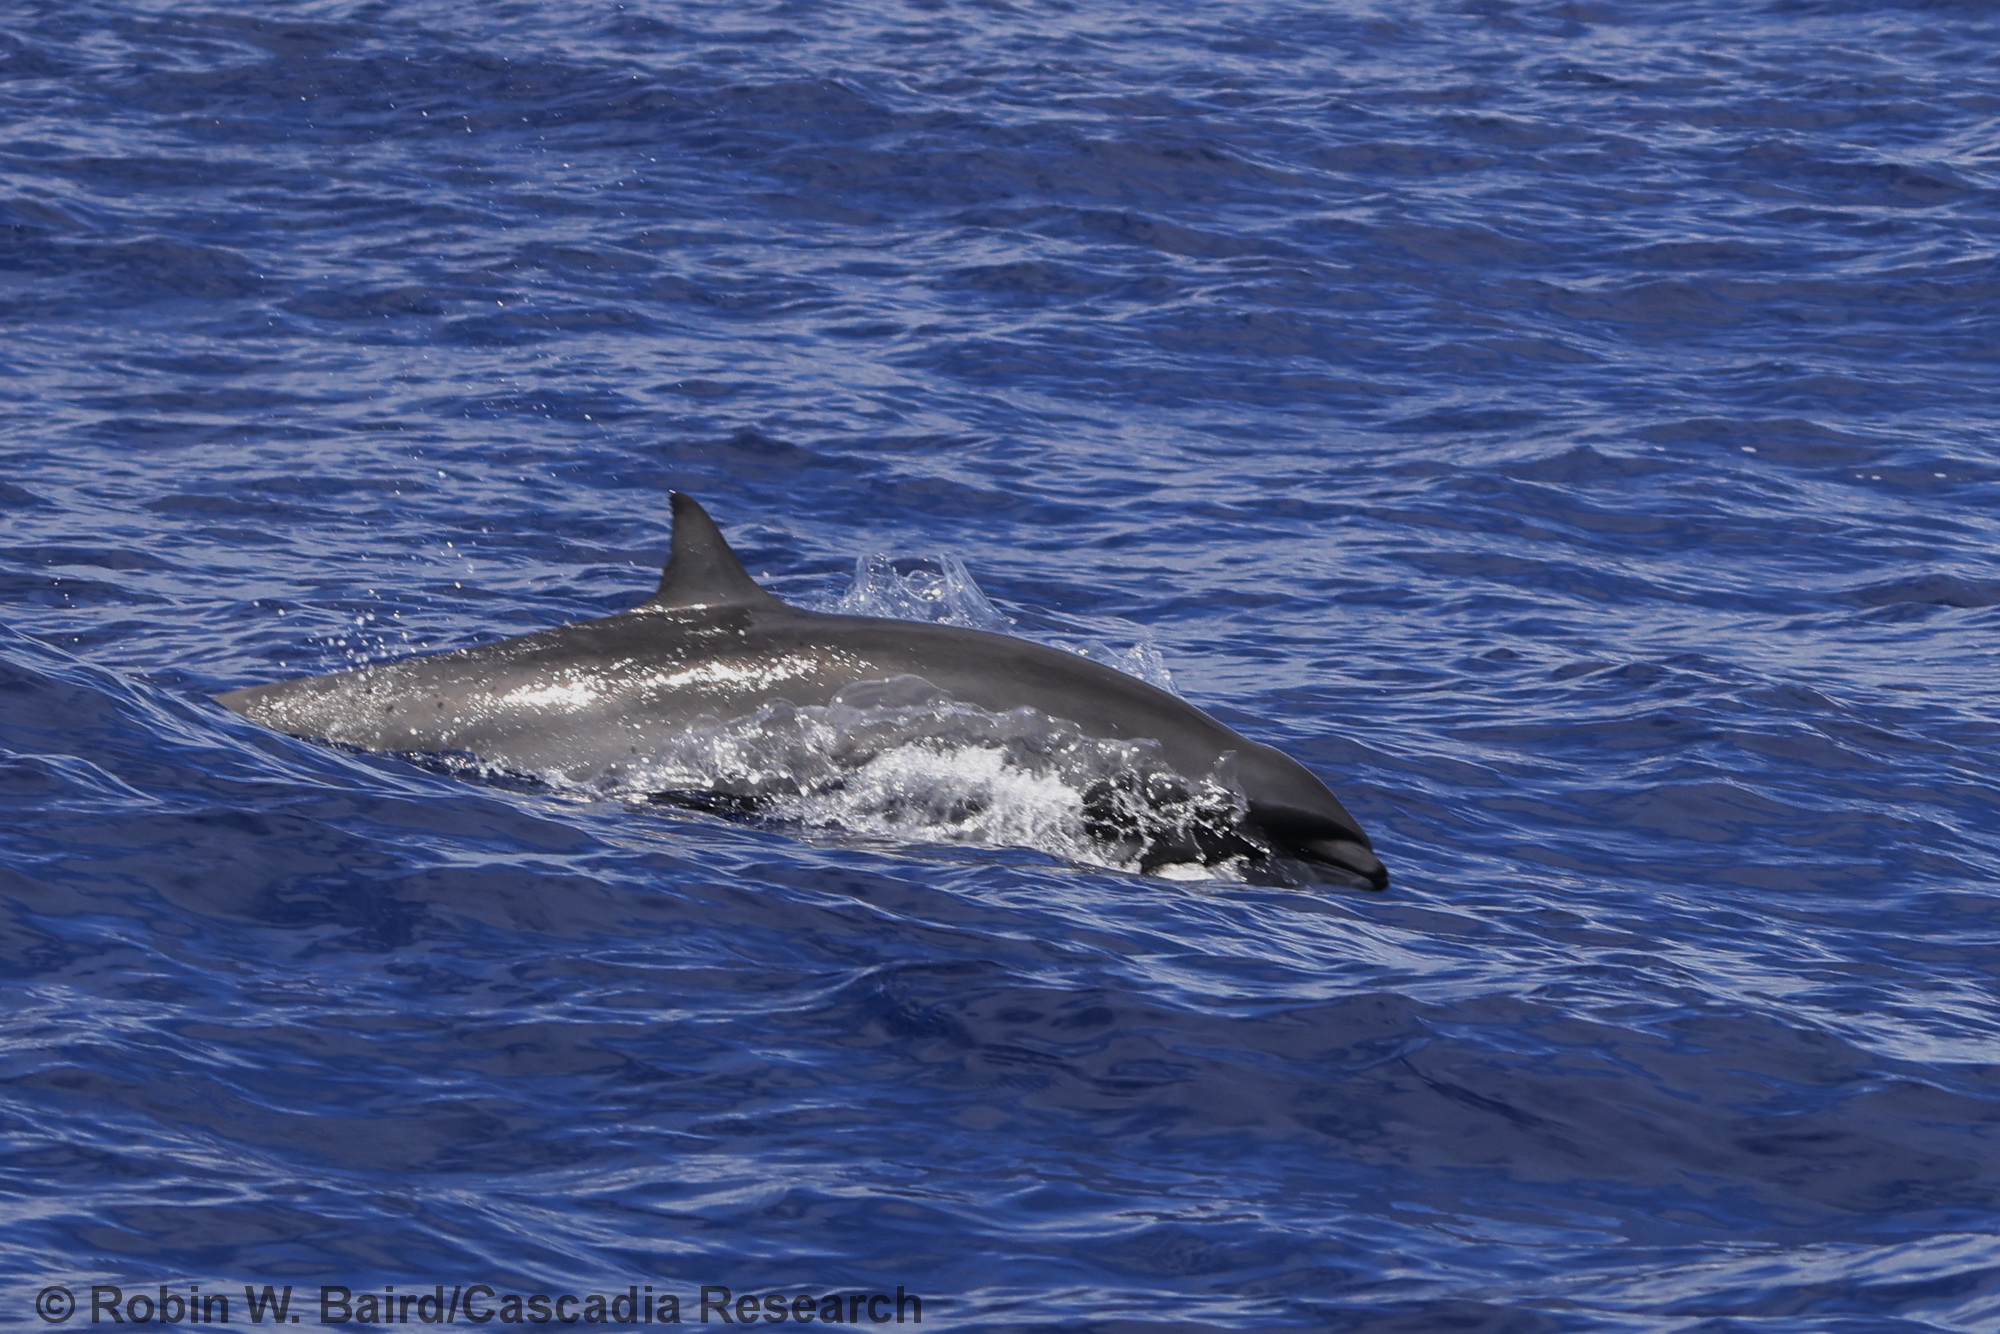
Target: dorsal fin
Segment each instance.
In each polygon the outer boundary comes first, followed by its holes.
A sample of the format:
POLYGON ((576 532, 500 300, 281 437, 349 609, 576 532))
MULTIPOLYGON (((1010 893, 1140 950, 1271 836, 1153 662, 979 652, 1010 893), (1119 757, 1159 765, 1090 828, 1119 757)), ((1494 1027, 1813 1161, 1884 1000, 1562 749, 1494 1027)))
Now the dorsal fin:
POLYGON ((672 493, 673 522, 670 554, 657 593, 644 606, 654 608, 695 608, 715 606, 782 606, 781 601, 758 586, 744 568, 709 515, 695 500, 683 493, 672 493))

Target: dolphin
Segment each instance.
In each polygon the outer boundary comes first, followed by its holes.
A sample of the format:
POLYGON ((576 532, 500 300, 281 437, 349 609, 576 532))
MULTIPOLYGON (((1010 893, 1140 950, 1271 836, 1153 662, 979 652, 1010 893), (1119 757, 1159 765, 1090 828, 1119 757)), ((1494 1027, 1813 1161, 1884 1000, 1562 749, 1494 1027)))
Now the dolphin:
MULTIPOLYGON (((1175 862, 1285 864, 1303 869, 1306 881, 1382 889, 1389 878, 1367 835, 1320 778, 1277 749, 1251 741, 1173 694, 1079 655, 1012 636, 946 625, 815 612, 788 605, 754 582, 705 510, 691 496, 673 493, 671 553, 654 597, 627 611, 482 645, 353 670, 230 691, 217 697, 225 707, 274 730, 375 752, 473 757, 487 768, 586 783, 618 771, 642 771, 645 759, 725 720, 756 719, 775 709, 823 709, 899 683, 920 687, 919 697, 1002 716, 1028 709, 1111 753, 1145 759, 1130 772, 1101 776, 1083 796, 1085 830, 1111 843, 1141 846, 1141 870, 1175 862), (1143 815, 1148 807, 1179 812, 1167 834, 1143 815)), ((662 790, 654 798, 714 810, 747 810, 786 788, 786 775, 769 772, 720 784, 710 793, 662 790)))

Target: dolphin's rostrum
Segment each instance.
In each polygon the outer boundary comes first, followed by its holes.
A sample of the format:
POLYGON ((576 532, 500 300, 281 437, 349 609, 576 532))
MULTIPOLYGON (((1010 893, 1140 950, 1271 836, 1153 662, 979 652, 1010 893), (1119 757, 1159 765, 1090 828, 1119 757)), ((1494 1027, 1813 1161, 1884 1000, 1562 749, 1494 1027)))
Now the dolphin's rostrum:
MULTIPOLYGON (((1388 876, 1359 825, 1321 781, 1289 756, 1245 738, 1174 695, 1081 656, 1012 636, 944 625, 813 612, 788 605, 755 584, 700 504, 675 493, 671 554, 655 596, 633 610, 493 643, 374 667, 232 691, 218 697, 228 708, 276 730, 375 751, 474 756, 482 766, 572 783, 656 779, 656 797, 747 810, 814 782, 775 763, 687 763, 692 737, 714 748, 734 724, 782 725, 803 715, 865 717, 871 704, 902 705, 901 717, 944 709, 987 722, 983 744, 995 745, 995 719, 1040 719, 1030 750, 1092 755, 1097 766, 1080 788, 1078 826, 1144 870, 1185 863, 1298 869, 1286 877, 1383 888, 1388 876)), ((874 752, 849 737, 841 762, 864 763, 874 752)))

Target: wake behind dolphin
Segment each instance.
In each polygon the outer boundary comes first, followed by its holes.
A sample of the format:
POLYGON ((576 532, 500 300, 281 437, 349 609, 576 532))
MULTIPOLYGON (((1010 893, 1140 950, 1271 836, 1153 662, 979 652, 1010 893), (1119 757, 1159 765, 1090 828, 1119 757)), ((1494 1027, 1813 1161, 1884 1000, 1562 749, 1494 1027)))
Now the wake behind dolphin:
POLYGON ((1038 846, 1102 864, 1167 874, 1204 873, 1384 888, 1388 876, 1361 827, 1319 779, 1281 752, 1247 739, 1170 693, 1081 656, 1008 635, 944 625, 809 611, 785 604, 752 580, 703 508, 676 492, 671 554, 655 596, 625 613, 397 663, 238 690, 217 697, 229 708, 275 730, 374 751, 472 757, 482 769, 712 809, 755 811, 899 836, 1038 846))

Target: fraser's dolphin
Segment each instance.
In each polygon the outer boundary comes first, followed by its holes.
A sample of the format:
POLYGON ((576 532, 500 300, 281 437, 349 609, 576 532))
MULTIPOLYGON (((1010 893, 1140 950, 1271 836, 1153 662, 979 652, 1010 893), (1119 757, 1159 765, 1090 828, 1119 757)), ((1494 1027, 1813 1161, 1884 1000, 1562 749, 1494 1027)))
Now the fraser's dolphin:
MULTIPOLYGON (((292 735, 320 738, 370 751, 468 754, 495 768, 583 783, 638 770, 697 731, 777 706, 811 709, 853 699, 862 682, 914 682, 994 716, 1029 709, 1121 754, 1152 757, 1148 771, 1101 776, 1083 798, 1083 827, 1107 842, 1133 844, 1143 870, 1167 863, 1283 859, 1325 882, 1385 887, 1388 875, 1357 822, 1319 779, 1289 756, 1240 735, 1173 694, 1075 654, 1011 636, 944 625, 814 612, 790 606, 755 584, 700 504, 674 494, 671 554, 654 597, 629 611, 488 644, 373 667, 230 691, 219 702, 254 721, 292 735), (1148 807, 1180 811, 1170 834, 1143 818, 1148 807), (1229 794, 1223 807, 1200 810, 1202 792, 1229 794)), ((722 801, 747 807, 784 790, 785 774, 766 772, 717 784, 722 801)), ((700 805, 703 799, 681 792, 660 795, 700 805)))

